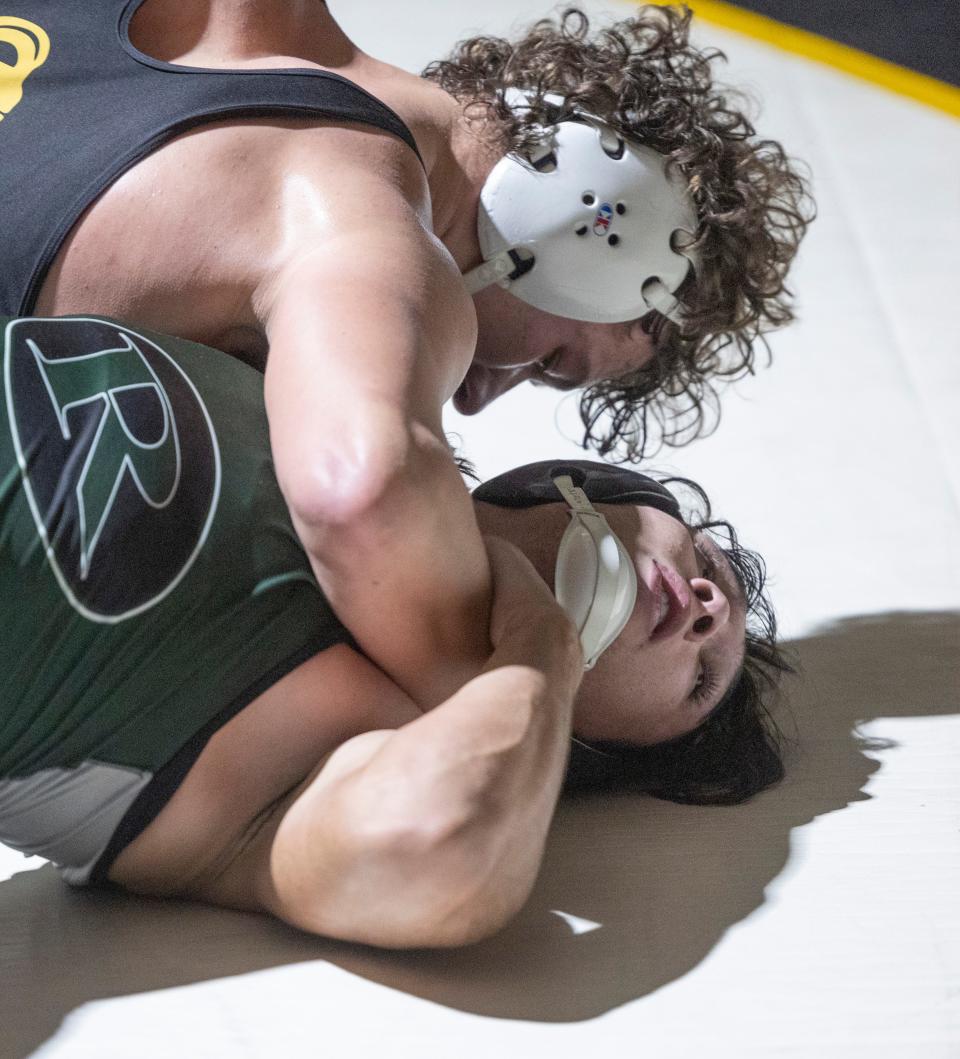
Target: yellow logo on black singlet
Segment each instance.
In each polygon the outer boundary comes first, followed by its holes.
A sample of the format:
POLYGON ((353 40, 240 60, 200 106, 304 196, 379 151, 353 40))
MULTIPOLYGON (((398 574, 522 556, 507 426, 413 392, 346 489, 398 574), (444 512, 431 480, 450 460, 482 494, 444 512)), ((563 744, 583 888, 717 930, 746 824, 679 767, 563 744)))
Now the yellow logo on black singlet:
POLYGON ((12 65, 0 58, 0 121, 19 103, 23 95, 23 83, 30 74, 44 63, 49 55, 50 43, 46 32, 39 26, 21 18, 0 15, 0 44, 11 45, 16 55, 16 60, 12 65))

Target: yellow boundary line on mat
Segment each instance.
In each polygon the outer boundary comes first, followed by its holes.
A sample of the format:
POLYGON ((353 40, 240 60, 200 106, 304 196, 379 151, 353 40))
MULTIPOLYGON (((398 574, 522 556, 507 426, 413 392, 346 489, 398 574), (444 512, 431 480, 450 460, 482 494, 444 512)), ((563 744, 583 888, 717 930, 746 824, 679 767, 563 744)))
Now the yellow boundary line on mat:
MULTIPOLYGON (((812 33, 718 0, 686 0, 696 18, 766 42, 786 51, 797 54, 831 66, 960 118, 960 89, 936 79, 812 33)), ((669 6, 669 0, 651 0, 659 6, 669 6)))

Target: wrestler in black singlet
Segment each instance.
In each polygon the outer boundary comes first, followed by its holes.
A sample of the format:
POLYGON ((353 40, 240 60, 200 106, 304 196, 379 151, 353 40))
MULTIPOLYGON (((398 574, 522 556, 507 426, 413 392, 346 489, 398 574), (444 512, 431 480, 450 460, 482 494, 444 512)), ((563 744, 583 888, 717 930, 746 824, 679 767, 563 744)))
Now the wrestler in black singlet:
POLYGON ((170 139, 204 123, 231 118, 300 117, 364 123, 398 136, 420 156, 410 130, 390 108, 342 76, 320 70, 230 71, 195 69, 157 61, 139 52, 129 41, 129 24, 143 0, 4 0, 0 17, 0 227, 4 265, 0 272, 0 315, 30 315, 48 271, 62 243, 85 209, 119 176, 170 139))

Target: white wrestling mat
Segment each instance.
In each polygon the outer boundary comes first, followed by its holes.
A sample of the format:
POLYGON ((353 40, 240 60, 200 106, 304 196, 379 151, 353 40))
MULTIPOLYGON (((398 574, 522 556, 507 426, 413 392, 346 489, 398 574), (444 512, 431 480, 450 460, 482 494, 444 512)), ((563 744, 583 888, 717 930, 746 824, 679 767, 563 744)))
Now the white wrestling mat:
MULTIPOLYGON (((388 954, 308 937, 264 918, 198 906, 68 891, 52 868, 0 848, 0 1057, 221 1057, 582 1057, 586 1055, 728 1059, 959 1059, 960 1047, 960 345, 957 248, 960 244, 960 125, 945 114, 742 36, 703 26, 698 36, 729 53, 728 81, 748 84, 763 103, 759 127, 812 167, 819 210, 793 276, 802 319, 773 340, 774 366, 727 393, 722 424, 712 437, 651 462, 703 481, 716 505, 769 560, 783 630, 803 665, 780 719, 797 738, 784 783, 742 807, 694 808, 630 797, 561 806, 537 890, 518 921, 490 942, 460 952, 388 954)), ((360 45, 412 70, 476 29, 499 32, 544 13, 538 0, 390 4, 341 0, 332 6, 360 45)), ((474 420, 448 417, 483 476, 524 461, 577 453, 575 402, 524 385, 474 420)), ((622 17, 630 7, 611 0, 605 9, 622 17)))

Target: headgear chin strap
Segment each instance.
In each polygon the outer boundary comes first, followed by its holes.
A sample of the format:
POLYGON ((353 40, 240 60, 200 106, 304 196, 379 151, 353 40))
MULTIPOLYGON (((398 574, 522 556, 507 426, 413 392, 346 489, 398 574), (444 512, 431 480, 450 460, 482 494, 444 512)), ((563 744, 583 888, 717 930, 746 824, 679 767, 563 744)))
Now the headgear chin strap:
POLYGON ((637 578, 633 559, 602 515, 595 510, 581 489, 577 488, 569 475, 558 475, 553 482, 570 508, 571 519, 561 540, 555 566, 555 597, 578 630, 586 670, 592 669, 599 657, 619 636, 633 612, 637 594, 637 578))
POLYGON ((677 232, 696 233, 696 209, 682 179, 667 169, 667 158, 652 149, 623 139, 610 126, 588 115, 578 115, 545 128, 543 144, 526 164, 510 154, 498 161, 482 189, 478 215, 478 235, 484 263, 464 276, 471 294, 498 282, 526 304, 564 318, 596 322, 620 322, 637 319, 654 309, 680 323, 680 307, 675 295, 695 262, 672 248, 677 232))
POLYGON ((656 481, 638 472, 593 461, 569 461, 565 463, 546 461, 519 467, 480 485, 473 493, 474 499, 509 507, 525 507, 567 501, 572 518, 561 540, 555 567, 555 596, 578 630, 587 670, 591 668, 624 629, 633 611, 638 588, 634 559, 610 528, 606 520, 590 502, 625 503, 655 507, 680 520, 680 508, 673 495, 656 481))

